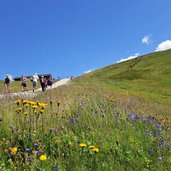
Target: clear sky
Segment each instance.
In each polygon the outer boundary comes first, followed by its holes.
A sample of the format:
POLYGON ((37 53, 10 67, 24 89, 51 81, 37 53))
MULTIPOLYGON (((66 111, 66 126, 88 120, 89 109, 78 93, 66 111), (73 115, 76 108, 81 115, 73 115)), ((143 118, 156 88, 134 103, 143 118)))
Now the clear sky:
POLYGON ((171 48, 171 0, 0 0, 0 79, 4 79, 6 74, 12 75, 13 77, 23 75, 31 75, 35 73, 42 74, 51 73, 56 77, 78 76, 90 71, 124 60, 126 58, 130 58, 160 50, 171 48))

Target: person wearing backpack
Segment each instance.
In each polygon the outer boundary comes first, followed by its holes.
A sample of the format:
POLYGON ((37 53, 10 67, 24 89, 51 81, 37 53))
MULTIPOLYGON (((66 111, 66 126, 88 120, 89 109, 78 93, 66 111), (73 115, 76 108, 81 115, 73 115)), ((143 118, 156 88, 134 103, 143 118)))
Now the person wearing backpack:
POLYGON ((45 91, 47 86, 47 82, 46 78, 43 77, 45 76, 41 76, 40 81, 40 82, 42 89, 43 93, 45 91))
POLYGON ((4 81, 4 85, 6 93, 6 94, 10 93, 10 85, 11 81, 9 75, 6 75, 6 77, 4 81))
POLYGON ((22 75, 22 80, 21 78, 22 83, 21 84, 22 88, 22 92, 27 91, 27 77, 26 77, 22 75))

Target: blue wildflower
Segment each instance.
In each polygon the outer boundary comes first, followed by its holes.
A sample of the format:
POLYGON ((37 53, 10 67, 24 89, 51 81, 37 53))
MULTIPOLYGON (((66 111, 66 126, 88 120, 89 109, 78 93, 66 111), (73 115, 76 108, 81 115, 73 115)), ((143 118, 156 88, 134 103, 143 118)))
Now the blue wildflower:
POLYGON ((54 170, 56 171, 60 168, 58 166, 54 166, 53 169, 54 170))
POLYGON ((35 143, 34 146, 37 147, 38 147, 38 143, 35 143))
POLYGON ((30 152, 30 149, 28 148, 27 147, 25 151, 28 153, 30 152))
POLYGON ((71 123, 74 124, 78 121, 78 118, 76 117, 71 119, 71 123))
POLYGON ((14 129, 14 126, 10 126, 11 129, 14 129))
POLYGON ((33 160, 30 156, 28 159, 29 163, 32 163, 33 161, 33 160))

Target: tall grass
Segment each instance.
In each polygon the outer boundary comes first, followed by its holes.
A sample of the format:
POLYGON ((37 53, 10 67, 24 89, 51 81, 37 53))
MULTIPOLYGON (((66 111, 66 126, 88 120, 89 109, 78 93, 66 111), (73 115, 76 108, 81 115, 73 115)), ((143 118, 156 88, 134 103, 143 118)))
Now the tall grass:
POLYGON ((71 85, 61 87, 56 90, 52 90, 38 96, 34 99, 13 99, 9 100, 5 99, 1 101, 0 108, 0 164, 1 170, 59 170, 63 171, 68 170, 104 170, 108 171, 119 170, 138 170, 142 171, 153 170, 169 170, 171 166, 170 149, 171 141, 169 128, 170 120, 167 114, 160 117, 160 113, 161 109, 154 105, 147 104, 141 100, 133 99, 128 96, 121 96, 112 90, 108 90, 100 88, 94 88, 86 86, 71 85))

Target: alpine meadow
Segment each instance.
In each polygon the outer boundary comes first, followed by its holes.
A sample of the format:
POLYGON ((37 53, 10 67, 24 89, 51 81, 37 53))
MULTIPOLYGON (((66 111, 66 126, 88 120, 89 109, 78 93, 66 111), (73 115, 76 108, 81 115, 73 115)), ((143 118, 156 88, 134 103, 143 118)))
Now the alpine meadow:
MULTIPOLYGON (((7 96, 0 99, 0 170, 5 171, 11 170, 18 171, 54 171, 120 171, 171 171, 171 78, 171 50, 166 50, 145 55, 130 60, 105 67, 72 79, 65 85, 38 94, 32 98, 16 96, 15 97, 7 96)), ((20 83, 12 82, 12 92, 16 92, 20 90, 20 83)), ((1 87, 3 83, 1 80, 1 87)))

